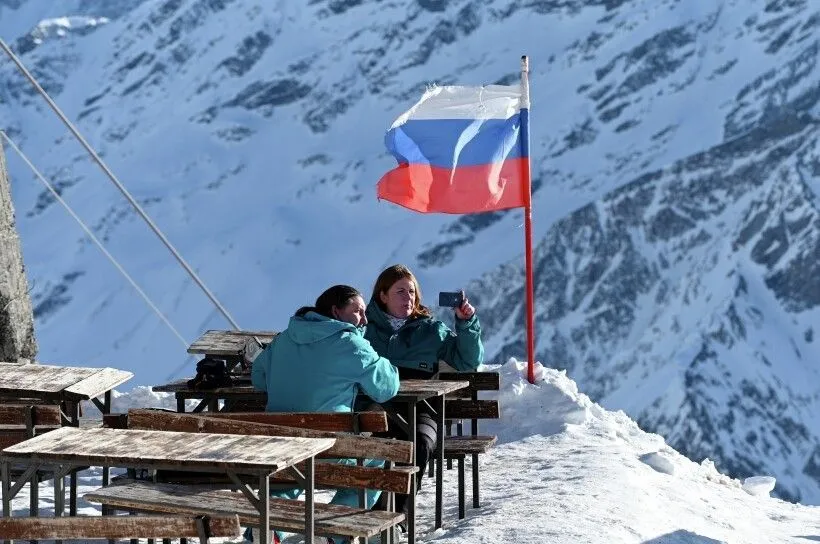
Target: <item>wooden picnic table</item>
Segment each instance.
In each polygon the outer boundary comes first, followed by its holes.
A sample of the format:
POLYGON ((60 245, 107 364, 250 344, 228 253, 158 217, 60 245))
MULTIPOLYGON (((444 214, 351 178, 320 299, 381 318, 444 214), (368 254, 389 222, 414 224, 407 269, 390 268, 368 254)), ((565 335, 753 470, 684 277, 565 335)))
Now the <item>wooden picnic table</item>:
POLYGON ((0 363, 0 398, 11 399, 33 398, 45 401, 64 402, 75 404, 85 400, 90 400, 102 411, 110 408, 110 391, 133 377, 133 373, 112 368, 68 367, 40 364, 0 363), (99 396, 106 396, 104 401, 98 400, 99 396))
MULTIPOLYGON (((313 543, 314 497, 314 459, 316 455, 332 447, 336 438, 307 438, 132 430, 98 428, 84 429, 65 427, 19 443, 0 452, 0 472, 2 476, 3 516, 11 516, 11 500, 27 482, 26 476, 13 484, 8 477, 11 463, 26 463, 31 471, 42 465, 53 465, 58 473, 64 474, 77 466, 95 466, 99 465, 223 473, 228 475, 260 513, 260 534, 262 543, 270 541, 269 510, 270 475, 304 462, 304 472, 295 471, 298 483, 305 489, 305 529, 306 543, 313 543), (239 475, 259 476, 258 494, 240 480, 239 475)), ((62 514, 62 502, 55 499, 55 517, 62 514)))
MULTIPOLYGON (((186 410, 185 400, 193 399, 202 401, 190 412, 195 413, 201 412, 206 409, 213 412, 219 411, 219 401, 236 400, 252 400, 259 401, 264 405, 267 397, 266 392, 254 388, 251 384, 249 379, 233 378, 236 385, 212 389, 194 389, 188 386, 188 379, 182 379, 166 384, 152 386, 152 392, 169 392, 174 393, 177 401, 177 411, 183 414, 186 410)), ((415 404, 434 397, 439 397, 449 393, 469 386, 469 382, 462 382, 434 380, 402 380, 400 384, 399 392, 392 400, 403 403, 411 402, 415 404)))
POLYGON ((261 349, 267 346, 279 332, 273 331, 248 331, 226 330, 208 330, 193 342, 186 351, 191 354, 198 354, 214 358, 226 360, 228 370, 236 374, 248 373, 248 366, 244 358, 245 348, 249 340, 255 340, 262 344, 261 349))
POLYGON ((191 354, 201 354, 219 356, 240 356, 247 340, 255 337, 264 344, 268 344, 279 333, 276 331, 245 331, 223 330, 208 330, 190 345, 187 352, 191 354))
POLYGON ((226 401, 229 405, 231 401, 255 401, 255 404, 264 407, 267 397, 265 392, 253 388, 249 378, 242 378, 232 377, 236 385, 213 389, 194 389, 188 386, 188 379, 182 379, 166 384, 152 386, 152 392, 174 392, 177 403, 177 412, 184 413, 186 410, 185 401, 190 399, 199 400, 199 404, 190 412, 195 413, 201 412, 206 409, 212 412, 219 411, 219 401, 226 401))
MULTIPOLYGON (((133 378, 132 372, 111 368, 98 368, 49 365, 37 363, 28 364, 20 363, 0 363, 0 402, 11 403, 25 402, 25 399, 32 399, 46 403, 60 404, 65 425, 80 426, 81 401, 90 401, 104 414, 111 413, 111 390, 133 378)), ((76 472, 71 472, 70 478, 69 510, 71 515, 76 515, 76 491, 77 485, 76 472)), ((104 466, 103 475, 103 485, 108 484, 109 471, 104 466)))
MULTIPOLYGON (((437 529, 443 525, 443 475, 444 457, 445 397, 449 393, 469 387, 469 381, 448 381, 433 379, 429 380, 401 380, 397 396, 382 405, 393 421, 407 433, 414 446, 414 456, 416 451, 416 435, 415 430, 418 405, 425 402, 436 416, 437 430, 436 491, 436 500, 435 523, 437 529)), ((186 380, 180 380, 167 384, 155 386, 151 390, 158 392, 173 392, 177 400, 177 411, 181 413, 185 412, 185 400, 196 399, 201 401, 192 412, 200 412, 206 409, 213 412, 219 411, 219 401, 224 400, 227 406, 232 401, 241 400, 253 400, 257 405, 264 406, 266 401, 266 393, 256 389, 248 382, 237 385, 209 390, 196 390, 189 387, 186 380)), ((408 512, 408 544, 415 544, 415 513, 416 509, 415 494, 410 496, 408 512)), ((415 473, 412 478, 411 489, 415 489, 415 473)))

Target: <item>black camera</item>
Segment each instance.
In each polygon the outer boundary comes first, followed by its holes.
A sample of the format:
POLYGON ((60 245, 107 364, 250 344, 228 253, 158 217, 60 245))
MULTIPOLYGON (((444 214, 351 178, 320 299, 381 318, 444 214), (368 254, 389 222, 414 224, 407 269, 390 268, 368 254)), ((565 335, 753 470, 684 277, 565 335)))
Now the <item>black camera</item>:
POLYGON ((454 292, 439 292, 439 301, 438 305, 441 307, 447 307, 458 308, 463 304, 464 300, 464 296, 463 291, 458 291, 454 292))

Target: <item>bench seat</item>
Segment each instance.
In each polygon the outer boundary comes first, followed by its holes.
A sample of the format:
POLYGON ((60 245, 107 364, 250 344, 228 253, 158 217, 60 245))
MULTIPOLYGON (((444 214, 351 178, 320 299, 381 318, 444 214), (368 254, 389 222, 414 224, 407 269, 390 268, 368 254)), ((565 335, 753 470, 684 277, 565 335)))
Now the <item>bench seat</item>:
POLYGON ((7 539, 98 539, 153 538, 181 538, 196 537, 200 538, 200 544, 212 537, 230 537, 235 538, 240 536, 240 526, 237 516, 223 517, 214 517, 204 516, 193 519, 181 517, 149 516, 134 517, 130 516, 74 516, 70 517, 43 518, 35 517, 0 518, 0 535, 7 539))
MULTIPOLYGON (((102 504, 111 509, 135 512, 151 512, 186 515, 237 515, 243 525, 259 525, 259 513, 242 493, 210 488, 200 488, 195 486, 140 482, 132 482, 98 489, 83 496, 87 501, 102 504)), ((327 504, 315 504, 315 534, 369 538, 389 529, 404 520, 405 516, 400 513, 361 509, 327 504)), ((303 501, 270 498, 270 527, 279 530, 299 533, 305 530, 305 510, 303 501)))
POLYGON ((456 458, 460 456, 486 453, 497 441, 497 436, 477 436, 467 435, 465 436, 449 436, 444 439, 444 454, 445 458, 456 458))

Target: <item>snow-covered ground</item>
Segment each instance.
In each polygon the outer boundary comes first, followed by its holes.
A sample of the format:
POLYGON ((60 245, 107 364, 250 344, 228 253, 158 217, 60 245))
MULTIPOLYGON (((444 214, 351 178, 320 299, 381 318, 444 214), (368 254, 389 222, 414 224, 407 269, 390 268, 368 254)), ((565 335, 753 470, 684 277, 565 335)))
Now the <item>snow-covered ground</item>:
MULTIPOLYGON (((456 471, 445 471, 445 528, 433 531, 434 495, 429 480, 420 494, 418 541, 445 543, 494 543, 499 542, 569 544, 586 543, 673 544, 820 543, 820 507, 791 504, 768 496, 769 480, 753 480, 746 485, 717 472, 709 460, 696 464, 666 446, 661 436, 645 433, 622 412, 610 412, 591 402, 564 373, 537 366, 535 386, 526 382, 526 365, 513 359, 503 365, 488 367, 502 373, 501 403, 502 419, 484 426, 484 431, 498 433, 499 445, 481 459, 482 508, 469 510, 466 520, 457 520, 456 471)), ((115 409, 124 410, 131 406, 174 406, 170 395, 152 393, 146 388, 134 388, 129 394, 116 396, 115 409)), ((79 496, 101 484, 99 468, 81 474, 79 496)), ((40 489, 43 513, 46 517, 53 506, 51 488, 47 483, 40 489)), ((24 488, 13 504, 16 515, 27 515, 28 490, 24 488)), ((98 515, 98 508, 79 499, 80 514, 98 515)), ((300 537, 294 535, 286 541, 297 543, 300 537)))

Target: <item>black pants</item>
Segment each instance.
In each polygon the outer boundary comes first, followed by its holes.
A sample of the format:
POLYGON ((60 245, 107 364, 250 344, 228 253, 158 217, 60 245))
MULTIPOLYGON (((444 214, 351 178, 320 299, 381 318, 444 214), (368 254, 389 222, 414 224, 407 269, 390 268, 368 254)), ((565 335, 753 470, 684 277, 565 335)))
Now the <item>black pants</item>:
MULTIPOLYGON (((437 440, 437 425, 435 417, 428 406, 420 403, 417 407, 416 426, 416 466, 420 469, 416 474, 416 494, 420 488, 423 478, 427 472, 427 465, 435 452, 437 440)), ((390 425, 388 431, 384 433, 374 433, 374 436, 404 440, 410 440, 409 436, 397 425, 390 425)), ((396 494, 396 511, 407 513, 407 508, 409 496, 405 494, 396 494)), ((388 401, 382 405, 394 413, 403 413, 403 404, 394 404, 388 401)))

